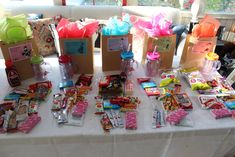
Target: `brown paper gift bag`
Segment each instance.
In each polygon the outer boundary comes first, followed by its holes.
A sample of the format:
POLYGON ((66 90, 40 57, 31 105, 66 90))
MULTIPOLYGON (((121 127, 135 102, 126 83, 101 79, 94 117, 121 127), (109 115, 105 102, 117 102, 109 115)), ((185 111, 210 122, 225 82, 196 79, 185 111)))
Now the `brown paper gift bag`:
POLYGON ((186 69, 193 68, 199 68, 199 69, 204 65, 202 65, 206 54, 209 52, 214 52, 216 44, 217 39, 216 37, 204 38, 197 39, 197 38, 190 36, 192 35, 187 35, 184 47, 181 58, 180 63, 181 67, 186 69))
POLYGON ((71 38, 59 39, 60 48, 61 54, 67 54, 71 56, 72 57, 72 61, 75 73, 93 74, 94 73, 93 58, 93 46, 92 39, 91 37, 89 38, 71 38))
POLYGON ((153 51, 155 46, 157 46, 157 49, 160 54, 161 58, 160 69, 167 69, 172 68, 172 66, 174 55, 175 48, 176 42, 176 35, 165 36, 161 37, 149 37, 146 32, 145 36, 143 49, 142 64, 144 64, 146 59, 146 55, 148 51, 153 51))
POLYGON ((120 55, 122 51, 121 48, 123 43, 126 47, 130 43, 132 43, 132 34, 127 34, 129 35, 117 36, 101 36, 101 43, 102 61, 102 70, 105 71, 111 71, 120 70, 121 64, 121 59, 120 55))
POLYGON ((30 78, 34 76, 33 69, 30 62, 30 57, 35 54, 38 54, 38 50, 36 45, 33 39, 28 39, 28 40, 20 42, 9 44, 5 44, 4 42, 0 42, 0 46, 5 60, 11 59, 16 68, 16 69, 20 76, 21 80, 24 80, 30 78))

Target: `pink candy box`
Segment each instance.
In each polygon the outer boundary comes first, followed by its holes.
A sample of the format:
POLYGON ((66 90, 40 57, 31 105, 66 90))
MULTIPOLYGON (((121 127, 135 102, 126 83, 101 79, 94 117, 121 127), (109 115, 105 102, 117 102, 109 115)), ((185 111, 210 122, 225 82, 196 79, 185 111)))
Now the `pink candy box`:
POLYGON ((212 116, 216 119, 224 118, 227 117, 231 117, 232 115, 232 114, 228 109, 224 108, 220 109, 215 109, 211 110, 212 116))
POLYGON ((126 124, 125 122, 125 128, 130 130, 134 130, 137 129, 137 114, 134 110, 133 112, 126 112, 125 116, 125 120, 126 124))
POLYGON ((166 121, 173 125, 175 125, 179 123, 180 123, 181 120, 188 114, 185 110, 180 108, 181 109, 178 109, 174 111, 169 113, 166 118, 166 121))
POLYGON ((41 119, 42 118, 37 115, 38 114, 33 114, 29 116, 28 116, 25 121, 24 121, 18 125, 18 130, 24 133, 29 133, 37 124, 41 119))
POLYGON ((85 102, 81 101, 80 102, 79 101, 73 109, 72 112, 72 116, 77 117, 81 117, 85 112, 87 108, 88 104, 88 103, 84 101, 85 102))

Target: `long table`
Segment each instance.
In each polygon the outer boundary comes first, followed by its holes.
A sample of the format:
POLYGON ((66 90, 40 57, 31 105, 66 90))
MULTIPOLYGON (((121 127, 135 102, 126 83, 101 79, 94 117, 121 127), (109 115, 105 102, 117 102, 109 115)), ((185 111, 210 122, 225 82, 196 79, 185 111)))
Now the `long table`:
MULTIPOLYGON (((99 78, 105 74, 101 72, 100 63, 96 63, 95 72, 92 86, 92 90, 86 97, 89 102, 89 106, 86 115, 83 127, 63 126, 58 126, 51 113, 50 108, 51 108, 52 96, 50 96, 46 102, 40 105, 39 113, 42 118, 41 122, 28 134, 19 133, 5 134, 0 134, 0 157, 41 157, 45 156, 52 157, 103 157, 154 157, 152 156, 161 157, 222 157, 226 154, 233 154, 233 148, 235 148, 235 119, 230 118, 215 120, 207 110, 202 110, 198 103, 197 94, 193 93, 187 84, 182 79, 182 90, 190 96, 194 108, 189 115, 194 124, 193 127, 182 127, 172 126, 168 124, 164 127, 156 129, 152 129, 152 116, 153 104, 159 103, 153 99, 149 99, 138 85, 136 81, 136 77, 144 77, 142 66, 134 72, 131 79, 135 82, 134 87, 134 95, 141 99, 141 103, 138 108, 138 130, 113 129, 109 134, 105 134, 99 122, 100 118, 94 114, 95 110, 94 106, 95 102, 94 98, 97 94, 98 89, 97 85, 99 78)), ((60 81, 60 77, 57 58, 47 58, 46 61, 52 64, 52 72, 48 74, 48 79, 52 81, 53 85, 52 93, 59 92, 58 85, 60 81)), ((7 82, 4 70, 3 60, 0 60, 0 76, 1 84, 0 94, 1 100, 11 89, 7 82)), ((33 78, 22 82, 24 87, 34 82, 33 78)), ((96 62, 100 60, 95 59, 96 62)))

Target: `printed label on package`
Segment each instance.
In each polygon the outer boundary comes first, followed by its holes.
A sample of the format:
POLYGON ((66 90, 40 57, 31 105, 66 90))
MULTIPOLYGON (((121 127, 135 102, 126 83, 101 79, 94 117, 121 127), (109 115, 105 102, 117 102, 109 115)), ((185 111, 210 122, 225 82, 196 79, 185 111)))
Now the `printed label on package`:
POLYGON ((109 49, 106 51, 110 52, 115 51, 119 51, 123 49, 123 48, 126 49, 127 49, 128 45, 128 37, 122 37, 118 38, 109 38, 108 41, 108 45, 107 49, 109 49))
POLYGON ((9 47, 9 54, 12 61, 15 62, 27 59, 31 56, 32 50, 32 44, 30 43, 25 43, 27 44, 22 44, 17 46, 9 47))
POLYGON ((157 45, 157 50, 160 52, 169 52, 172 44, 172 39, 174 38, 168 37, 162 37, 158 38, 158 39, 153 41, 153 45, 157 45))
POLYGON ((86 55, 87 53, 87 41, 82 39, 81 40, 71 41, 64 41, 64 48, 66 53, 72 55, 86 55))

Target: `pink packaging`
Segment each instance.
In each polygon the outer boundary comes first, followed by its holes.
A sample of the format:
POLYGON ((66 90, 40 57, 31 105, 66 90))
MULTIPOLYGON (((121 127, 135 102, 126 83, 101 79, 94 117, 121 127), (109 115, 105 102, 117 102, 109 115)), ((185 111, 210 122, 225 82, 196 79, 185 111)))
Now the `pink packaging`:
POLYGON ((232 115, 232 114, 228 109, 224 108, 220 109, 215 109, 211 110, 212 116, 216 119, 224 118, 227 117, 231 117, 232 115))
POLYGON ((175 125, 179 123, 180 123, 181 120, 188 114, 185 110, 180 108, 181 109, 178 109, 174 111, 169 113, 166 117, 166 121, 173 125, 175 125))
POLYGON ((37 115, 37 114, 33 114, 28 117, 27 118, 27 119, 18 125, 18 130, 24 133, 29 133, 37 124, 41 119, 42 118, 37 115))
POLYGON ((125 120, 126 124, 125 122, 125 128, 129 130, 136 130, 137 128, 137 112, 133 111, 131 112, 126 112, 125 116, 125 120))

